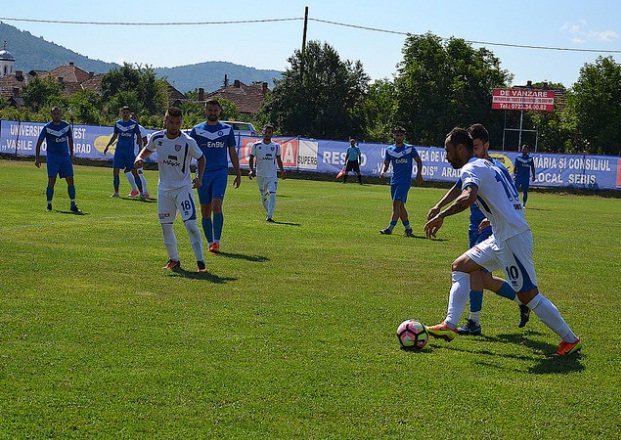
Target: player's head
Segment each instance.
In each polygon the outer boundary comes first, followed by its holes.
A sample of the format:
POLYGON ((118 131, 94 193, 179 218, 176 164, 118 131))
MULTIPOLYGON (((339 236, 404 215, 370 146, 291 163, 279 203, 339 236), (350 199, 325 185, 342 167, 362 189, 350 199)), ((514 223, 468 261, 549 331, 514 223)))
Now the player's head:
POLYGON ((274 130, 274 126, 273 125, 268 123, 263 126, 262 131, 264 141, 268 143, 270 142, 273 135, 274 130))
POLYGON ((123 106, 122 108, 121 106, 120 112, 122 119, 126 121, 130 119, 131 113, 129 106, 123 106))
POLYGON ((456 126, 446 137, 445 144, 446 159, 454 169, 459 169, 463 167, 473 155, 473 142, 471 137, 467 130, 456 126))
POLYGON ((182 112, 180 108, 176 107, 170 107, 167 111, 165 117, 165 127, 167 134, 174 137, 179 135, 182 121, 182 112))
POLYGON ((472 139, 473 145, 473 152, 476 157, 488 159, 489 157, 488 151, 489 147, 489 134, 486 128, 481 124, 476 123, 470 126, 467 130, 470 135, 472 139))
POLYGON ((528 155, 529 153, 529 148, 527 144, 525 144, 521 146, 521 151, 523 155, 528 155))
POLYGON ((62 113, 59 107, 58 106, 54 106, 51 110, 51 114, 52 120, 55 124, 56 123, 60 122, 62 114, 62 113))
POLYGON ((350 141, 350 146, 356 146, 356 139, 352 137, 349 141, 350 141))
POLYGON ((405 137, 406 131, 403 127, 399 126, 396 126, 393 130, 393 136, 396 144, 399 145, 403 143, 405 137))
POLYGON ((205 115, 207 120, 211 122, 218 122, 222 109, 220 102, 216 99, 211 98, 205 102, 205 115))

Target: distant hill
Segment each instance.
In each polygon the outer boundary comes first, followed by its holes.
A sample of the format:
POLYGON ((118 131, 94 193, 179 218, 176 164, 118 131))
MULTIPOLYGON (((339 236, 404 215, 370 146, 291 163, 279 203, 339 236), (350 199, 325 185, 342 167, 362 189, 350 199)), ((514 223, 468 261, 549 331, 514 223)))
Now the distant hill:
POLYGON ((51 42, 49 42, 40 37, 36 37, 26 31, 22 31, 6 23, 0 22, 0 45, 6 40, 9 43, 7 49, 15 56, 16 60, 15 69, 27 72, 34 70, 51 70, 59 66, 73 62, 77 66, 86 71, 91 71, 97 73, 104 73, 114 68, 120 66, 114 63, 108 63, 98 60, 94 60, 51 42))
POLYGON ((274 70, 262 70, 250 67, 235 64, 227 62, 212 62, 207 62, 170 68, 155 68, 155 71, 159 77, 165 77, 175 88, 184 93, 191 90, 201 87, 208 92, 214 91, 222 87, 224 83, 224 78, 226 74, 231 85, 234 80, 239 80, 245 84, 249 84, 255 81, 267 82, 272 89, 274 79, 280 79, 282 72, 274 70))
MULTIPOLYGON (((47 41, 41 37, 36 37, 26 31, 22 31, 13 26, 0 22, 0 45, 6 40, 8 44, 8 50, 16 57, 16 70, 27 72, 34 70, 51 70, 59 66, 72 62, 77 66, 86 71, 98 73, 105 73, 114 68, 121 67, 117 64, 94 60, 53 43, 47 41)), ((226 62, 206 62, 170 68, 153 68, 159 77, 164 77, 178 90, 184 93, 201 87, 208 92, 214 91, 223 86, 225 73, 231 84, 236 80, 249 84, 255 81, 268 82, 271 89, 273 85, 273 78, 281 78, 281 72, 274 70, 262 70, 226 62)))

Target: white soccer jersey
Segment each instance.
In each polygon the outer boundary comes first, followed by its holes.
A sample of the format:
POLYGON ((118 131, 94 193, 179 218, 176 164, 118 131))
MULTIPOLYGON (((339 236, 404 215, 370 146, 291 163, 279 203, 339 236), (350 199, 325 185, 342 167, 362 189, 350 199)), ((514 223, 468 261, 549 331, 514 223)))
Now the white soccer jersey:
POLYGON ((461 170, 462 189, 468 186, 474 185, 478 187, 477 204, 491 222, 493 233, 497 240, 501 242, 522 232, 530 229, 525 219, 523 210, 518 193, 513 184, 501 170, 490 161, 473 157, 461 170))
POLYGON ((254 143, 252 146, 250 154, 255 157, 256 169, 256 176, 265 177, 277 178, 276 157, 281 155, 280 145, 273 142, 266 144, 262 141, 254 143))
MULTIPOLYGON (((138 123, 138 127, 140 132, 140 138, 143 139, 148 136, 145 128, 139 124, 138 123)), ((136 138, 135 145, 135 155, 138 155, 141 149, 138 145, 138 142, 136 138)), ((146 147, 146 144, 143 144, 142 147, 146 147)))
POLYGON ((161 190, 172 190, 187 186, 192 184, 190 169, 190 165, 192 158, 199 159, 203 154, 201 150, 193 139, 181 131, 179 136, 173 139, 169 139, 166 135, 164 130, 153 133, 147 145, 147 149, 151 151, 157 151, 159 174, 159 180, 158 185, 161 190))

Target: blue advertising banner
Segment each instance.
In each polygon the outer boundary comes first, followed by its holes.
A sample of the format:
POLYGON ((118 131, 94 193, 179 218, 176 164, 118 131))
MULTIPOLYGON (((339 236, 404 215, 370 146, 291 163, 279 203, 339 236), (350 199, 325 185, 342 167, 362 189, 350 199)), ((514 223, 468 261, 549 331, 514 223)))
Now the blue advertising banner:
MULTIPOLYGON (((536 179, 531 186, 589 189, 612 189, 621 190, 621 158, 608 156, 532 153, 536 170, 536 179)), ((336 175, 344 165, 346 151, 350 142, 311 139, 296 137, 278 137, 273 140, 281 145, 281 156, 285 167, 291 170, 316 172, 336 175)), ((0 122, 0 153, 34 156, 37 138, 44 124, 40 123, 4 120, 0 122)), ((114 151, 113 145, 105 156, 103 152, 113 132, 113 127, 101 126, 73 125, 75 157, 111 161, 114 151)), ((449 182, 453 182, 459 177, 459 172, 451 167, 445 159, 444 149, 439 147, 415 146, 423 162, 422 176, 425 180, 449 182)), ((386 144, 361 143, 361 172, 367 176, 378 176, 383 165, 386 144)), ((261 140, 261 137, 238 136, 238 150, 241 166, 247 168, 251 143, 261 140)), ((490 151, 491 156, 499 160, 513 173, 515 159, 521 153, 502 151, 490 151)), ((153 154, 148 161, 157 162, 157 156, 153 154)), ((45 155, 45 143, 42 148, 42 155, 45 155)), ((156 130, 145 130, 150 134, 156 130)))

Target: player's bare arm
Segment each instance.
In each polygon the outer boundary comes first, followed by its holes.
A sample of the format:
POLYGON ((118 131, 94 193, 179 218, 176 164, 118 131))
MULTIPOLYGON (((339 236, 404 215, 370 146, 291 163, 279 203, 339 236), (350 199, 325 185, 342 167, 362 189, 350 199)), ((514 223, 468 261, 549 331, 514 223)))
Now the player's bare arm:
POLYGON ((136 158, 134 163, 134 167, 136 168, 140 168, 144 166, 144 160, 145 160, 150 156, 152 152, 145 147, 140 151, 140 152, 136 158))
POLYGON ((445 210, 440 212, 434 217, 426 223, 424 227, 427 237, 431 238, 436 236, 437 232, 442 226, 445 217, 453 215, 463 211, 470 207, 476 200, 478 188, 472 185, 465 188, 457 199, 456 198, 452 205, 445 210))
POLYGON ((280 170, 280 175, 281 179, 284 179, 286 170, 285 171, 284 166, 280 155, 279 155, 275 157, 280 170))
POLYGON ((40 168, 41 162, 40 153, 41 147, 43 140, 38 140, 36 144, 35 151, 35 166, 38 168, 40 168))
POLYGON ((387 171, 390 164, 390 161, 385 161, 383 166, 383 170, 381 172, 379 177, 382 178, 384 177, 384 175, 387 171))
POLYGON ((248 176, 252 181, 252 179, 255 175, 254 164, 254 155, 251 154, 249 157, 249 172, 248 176))
POLYGON ((461 188, 457 186, 453 186, 432 208, 428 211, 427 220, 429 220, 437 215, 443 207, 454 201, 461 193, 461 188))
POLYGON ((229 146, 229 155, 232 164, 236 173, 236 176, 234 182, 234 188, 239 188, 239 187, 241 183, 241 173, 240 169, 238 156, 237 153, 236 148, 231 146, 230 148, 229 146))
POLYGON ((106 154, 109 148, 116 140, 118 135, 116 134, 118 133, 114 133, 113 135, 106 146, 104 150, 104 154, 106 154))
POLYGON ((421 185, 423 183, 422 172, 423 165, 421 160, 420 157, 415 157, 415 159, 417 166, 416 183, 417 185, 421 185))
POLYGON ((206 160, 204 155, 197 160, 197 174, 195 178, 194 180, 193 178, 193 188, 199 188, 202 186, 202 182, 205 168, 206 164, 206 160))

